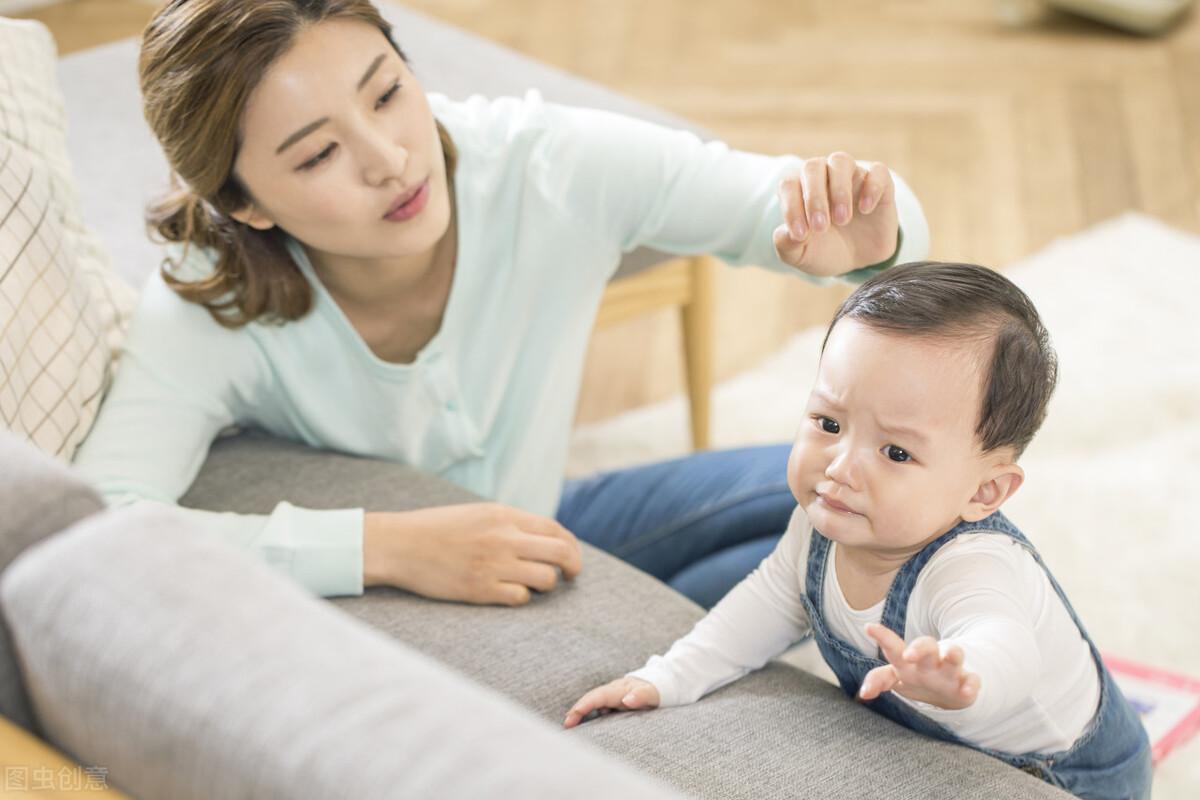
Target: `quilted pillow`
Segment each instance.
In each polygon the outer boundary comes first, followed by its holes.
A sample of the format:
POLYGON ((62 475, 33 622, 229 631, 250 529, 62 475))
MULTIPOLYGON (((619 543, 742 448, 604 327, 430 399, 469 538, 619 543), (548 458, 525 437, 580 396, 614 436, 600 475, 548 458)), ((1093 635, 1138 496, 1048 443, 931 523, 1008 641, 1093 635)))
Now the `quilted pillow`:
POLYGON ((56 53, 52 37, 41 23, 0 18, 0 424, 68 462, 91 426, 115 368, 115 360, 136 294, 109 269, 107 257, 97 238, 82 224, 66 151, 63 104, 56 77, 56 53))

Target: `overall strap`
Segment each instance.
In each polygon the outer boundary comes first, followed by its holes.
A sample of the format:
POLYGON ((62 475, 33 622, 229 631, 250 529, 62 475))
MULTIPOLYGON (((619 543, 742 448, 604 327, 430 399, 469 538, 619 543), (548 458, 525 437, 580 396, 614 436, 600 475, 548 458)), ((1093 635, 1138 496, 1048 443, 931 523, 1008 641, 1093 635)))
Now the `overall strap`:
POLYGON ((1001 512, 997 511, 982 520, 974 522, 960 522, 950 530, 928 544, 916 555, 905 562, 895 576, 886 598, 881 616, 881 623, 890 629, 903 639, 905 634, 909 598, 921 571, 940 548, 947 544, 959 535, 973 533, 1000 533, 1008 536, 1031 548, 1024 536, 1001 512))

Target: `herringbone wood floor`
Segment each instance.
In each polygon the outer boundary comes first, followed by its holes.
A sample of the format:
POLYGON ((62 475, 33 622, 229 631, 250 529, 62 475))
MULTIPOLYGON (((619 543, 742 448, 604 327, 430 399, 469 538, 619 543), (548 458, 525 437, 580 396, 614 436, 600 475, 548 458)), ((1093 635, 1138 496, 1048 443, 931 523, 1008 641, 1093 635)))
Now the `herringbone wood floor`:
MULTIPOLYGON (((1056 13, 1018 29, 1000 25, 989 0, 429 0, 410 0, 409 6, 529 55, 698 121, 737 147, 772 153, 822 154, 841 148, 861 157, 883 160, 906 177, 922 201, 932 229, 933 257, 1002 266, 1068 234, 1127 210, 1139 209, 1185 229, 1200 231, 1200 15, 1195 14, 1161 39, 1138 38, 1056 13)), ((736 373, 775 348, 795 329, 825 320, 846 291, 841 286, 818 289, 785 277, 725 269, 719 277, 717 378, 736 373)), ((592 420, 667 395, 682 388, 678 322, 667 312, 599 331, 594 338, 580 406, 580 420, 592 420)), ((50 24, 65 52, 138 32, 151 11, 144 0, 75 0, 29 14, 50 24)))

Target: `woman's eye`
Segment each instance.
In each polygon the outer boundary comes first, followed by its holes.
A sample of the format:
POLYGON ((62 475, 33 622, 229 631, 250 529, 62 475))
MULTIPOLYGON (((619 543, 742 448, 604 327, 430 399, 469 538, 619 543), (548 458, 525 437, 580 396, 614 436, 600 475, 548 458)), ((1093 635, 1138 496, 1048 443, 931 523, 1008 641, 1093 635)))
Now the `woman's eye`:
POLYGON ((893 445, 889 445, 885 447, 885 453, 890 460, 900 463, 908 462, 911 458, 910 454, 901 448, 893 445))
POLYGON ((828 417, 820 416, 817 421, 819 425, 824 432, 832 434, 836 434, 840 432, 840 426, 838 422, 828 417))
POLYGON ((300 165, 300 169, 305 170, 310 170, 319 164, 331 155, 335 145, 330 144, 313 158, 300 165))
POLYGON ((400 84, 397 80, 383 95, 381 95, 376 104, 376 110, 387 104, 398 90, 400 88, 400 84))

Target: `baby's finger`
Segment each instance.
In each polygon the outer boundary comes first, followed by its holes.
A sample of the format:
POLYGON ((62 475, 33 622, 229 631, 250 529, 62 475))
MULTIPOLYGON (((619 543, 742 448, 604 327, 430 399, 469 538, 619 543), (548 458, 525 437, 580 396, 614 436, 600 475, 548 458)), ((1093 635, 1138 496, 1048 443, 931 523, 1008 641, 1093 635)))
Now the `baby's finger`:
POLYGON ((954 667, 960 667, 964 661, 964 652, 960 646, 956 645, 950 645, 946 647, 942 656, 944 663, 948 664, 954 667))
POLYGON ((859 690, 859 698, 865 701, 872 700, 895 687, 899 682, 899 677, 895 668, 890 665, 885 665, 876 668, 867 673, 859 690))
POLYGON ((856 163, 850 155, 844 152, 836 152, 827 157, 829 195, 831 206, 831 218, 834 224, 842 226, 850 222, 853 216, 853 180, 856 163))
POLYGON ((877 643, 888 661, 893 664, 898 665, 903 664, 904 642, 897 634, 888 628, 878 623, 868 623, 865 627, 866 634, 877 643))
POLYGON ((789 235, 798 242, 803 241, 808 233, 808 223, 804 201, 802 180, 799 175, 785 177, 781 182, 778 191, 784 224, 789 235))
POLYGON ((966 701, 973 702, 979 691, 981 684, 981 680, 978 674, 974 673, 966 673, 959 687, 959 695, 966 701))
POLYGON ((573 727, 589 714, 598 709, 608 708, 620 704, 620 695, 624 693, 625 689, 614 682, 591 690, 584 695, 572 706, 564 720, 564 727, 573 727))
POLYGON ((824 158, 813 158, 806 161, 803 168, 802 177, 803 196, 810 230, 816 233, 820 233, 826 230, 829 224, 829 201, 827 181, 827 166, 824 158))
POLYGON ((904 653, 904 660, 922 670, 930 670, 936 668, 939 664, 940 659, 938 646, 936 640, 928 636, 923 636, 916 639, 907 646, 904 653))
POLYGON ((631 689, 622 699, 622 703, 624 707, 632 710, 637 709, 656 706, 658 701, 657 691, 654 687, 645 685, 638 685, 631 689))
POLYGON ((882 162, 873 162, 870 166, 866 177, 859 191, 859 211, 864 214, 870 214, 883 202, 892 202, 894 198, 894 182, 890 171, 882 162))

